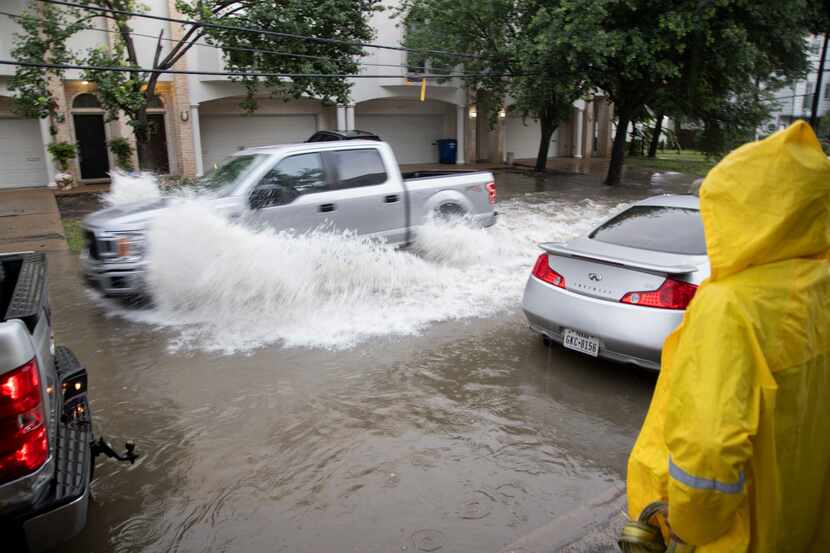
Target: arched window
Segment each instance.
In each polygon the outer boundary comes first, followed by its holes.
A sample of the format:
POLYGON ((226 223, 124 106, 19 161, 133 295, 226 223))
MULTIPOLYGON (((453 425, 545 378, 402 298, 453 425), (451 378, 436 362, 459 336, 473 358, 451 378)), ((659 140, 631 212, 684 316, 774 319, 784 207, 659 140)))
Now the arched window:
POLYGON ((73 101, 73 108, 101 108, 101 105, 98 99, 94 94, 88 93, 85 93, 77 95, 73 101))

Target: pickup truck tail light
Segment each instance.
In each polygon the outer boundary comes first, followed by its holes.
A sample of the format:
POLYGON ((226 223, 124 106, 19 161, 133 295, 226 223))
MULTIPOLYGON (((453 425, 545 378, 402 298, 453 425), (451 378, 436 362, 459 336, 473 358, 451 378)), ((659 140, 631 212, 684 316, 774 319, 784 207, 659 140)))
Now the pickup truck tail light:
POLYGON ((35 358, 20 367, 0 376, 0 483, 11 481, 30 473, 42 466, 48 457, 49 452, 44 411, 41 394, 39 369, 35 358))
POLYGON ((496 190, 496 186, 495 182, 490 182, 486 184, 486 189, 488 194, 489 204, 495 204, 497 195, 496 190))
POLYGON ((538 257, 536 262, 532 271, 533 276, 545 282, 564 289, 566 287, 565 278, 550 267, 549 258, 548 254, 544 253, 538 257))
POLYGON ((693 298, 697 290, 696 285, 670 278, 667 278, 657 290, 649 291, 635 291, 625 294, 620 301, 625 303, 649 307, 668 309, 685 309, 689 304, 693 298))

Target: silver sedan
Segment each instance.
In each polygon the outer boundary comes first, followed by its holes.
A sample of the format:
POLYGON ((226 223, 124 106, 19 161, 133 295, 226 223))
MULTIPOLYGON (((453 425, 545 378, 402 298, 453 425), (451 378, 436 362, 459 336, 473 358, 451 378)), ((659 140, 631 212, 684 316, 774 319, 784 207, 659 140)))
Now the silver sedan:
POLYGON ((699 198, 694 196, 662 195, 641 201, 605 221, 588 234, 565 243, 545 243, 540 245, 544 252, 538 258, 527 283, 523 299, 523 308, 531 328, 542 335, 546 343, 556 343, 586 354, 658 370, 663 341, 679 324, 700 283, 709 275, 709 265, 699 207, 699 198))

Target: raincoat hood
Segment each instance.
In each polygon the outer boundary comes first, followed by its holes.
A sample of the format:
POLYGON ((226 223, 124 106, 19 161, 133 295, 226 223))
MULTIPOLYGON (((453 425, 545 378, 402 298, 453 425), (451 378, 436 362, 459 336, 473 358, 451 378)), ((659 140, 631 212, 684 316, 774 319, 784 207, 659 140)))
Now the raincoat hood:
POLYGON ((721 279, 750 267, 791 259, 826 255, 830 250, 830 161, 824 153, 811 127, 802 120, 761 141, 748 144, 730 153, 708 174, 701 188, 701 210, 711 268, 711 280, 721 279))

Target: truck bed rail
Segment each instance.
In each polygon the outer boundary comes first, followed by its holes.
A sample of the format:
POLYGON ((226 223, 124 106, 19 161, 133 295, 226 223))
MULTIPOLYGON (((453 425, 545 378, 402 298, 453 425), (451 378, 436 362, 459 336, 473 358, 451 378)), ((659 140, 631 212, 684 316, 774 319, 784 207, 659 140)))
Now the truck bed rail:
MULTIPOLYGON (((45 293, 46 277, 46 258, 44 252, 28 253, 2 257, 3 267, 3 289, 8 290, 9 279, 14 279, 14 285, 8 299, 0 297, 0 306, 5 305, 5 311, 0 320, 21 319, 32 331, 36 324, 45 293)), ((0 293, 5 295, 5 291, 0 293)))

